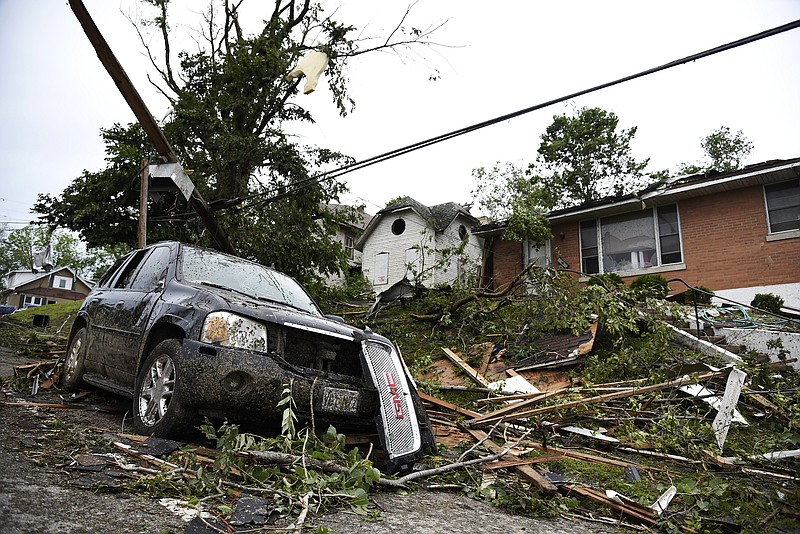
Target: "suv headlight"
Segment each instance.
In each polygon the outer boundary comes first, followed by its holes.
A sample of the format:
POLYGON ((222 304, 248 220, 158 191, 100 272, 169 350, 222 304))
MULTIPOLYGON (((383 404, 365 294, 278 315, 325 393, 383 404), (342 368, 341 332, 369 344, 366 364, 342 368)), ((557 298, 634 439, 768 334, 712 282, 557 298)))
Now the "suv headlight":
POLYGON ((243 316, 223 311, 210 313, 206 316, 201 333, 200 340, 205 343, 216 344, 227 347, 244 349, 263 352, 267 351, 267 330, 265 325, 243 316))

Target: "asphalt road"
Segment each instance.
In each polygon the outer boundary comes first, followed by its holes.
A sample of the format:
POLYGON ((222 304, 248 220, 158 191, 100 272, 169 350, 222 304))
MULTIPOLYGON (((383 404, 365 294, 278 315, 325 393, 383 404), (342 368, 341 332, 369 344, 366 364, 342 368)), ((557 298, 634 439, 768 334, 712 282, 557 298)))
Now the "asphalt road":
MULTIPOLYGON (((84 409, 70 410, 8 404, 26 401, 59 403, 59 391, 43 389, 34 399, 9 392, 0 394, 0 496, 0 533, 157 533, 202 532, 154 500, 122 491, 98 493, 86 481, 86 474, 76 470, 62 460, 78 454, 78 450, 64 451, 65 444, 92 443, 92 437, 107 432, 131 432, 125 425, 125 412, 130 401, 105 394, 92 395, 84 409), (63 428, 77 429, 65 443, 63 428)), ((382 520, 375 522, 345 512, 309 517, 305 524, 326 527, 331 533, 410 533, 427 534, 456 532, 585 534, 617 531, 605 524, 563 518, 550 520, 528 518, 512 515, 454 492, 416 491, 406 495, 390 492, 371 494, 371 502, 381 513, 382 520)), ((13 367, 30 361, 0 347, 0 376, 13 376, 13 367)))

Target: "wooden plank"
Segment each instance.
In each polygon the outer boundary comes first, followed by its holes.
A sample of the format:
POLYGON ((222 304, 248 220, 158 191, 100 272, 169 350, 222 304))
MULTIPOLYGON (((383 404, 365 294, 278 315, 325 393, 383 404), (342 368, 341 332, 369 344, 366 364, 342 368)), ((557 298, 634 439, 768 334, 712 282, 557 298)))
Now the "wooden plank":
POLYGON ((447 409, 465 416, 474 418, 481 415, 477 412, 462 408, 456 405, 438 398, 429 395, 422 391, 417 392, 421 399, 430 403, 447 409))
MULTIPOLYGON (((537 486, 539 490, 545 493, 555 493, 558 488, 530 465, 519 465, 512 467, 516 472, 537 486)), ((500 446, 489 439, 487 434, 482 431, 473 429, 463 426, 462 428, 473 436, 477 440, 482 442, 493 454, 498 454, 506 448, 500 446)), ((509 451, 508 455, 515 455, 514 451, 509 451)))
MULTIPOLYGON (((525 418, 552 412, 558 410, 574 408, 582 408, 589 405, 602 403, 611 400, 672 388, 710 378, 725 376, 729 370, 706 373, 693 377, 687 376, 667 382, 648 386, 630 388, 624 391, 617 392, 539 408, 517 412, 498 414, 504 410, 500 410, 466 422, 468 426, 476 428, 500 421, 525 418)), ((519 409, 516 404, 508 408, 519 409)))
POLYGON ((470 425, 477 425, 485 420, 498 420, 503 416, 507 414, 513 414, 523 409, 560 394, 565 390, 555 390, 555 391, 537 394, 534 397, 528 396, 526 400, 510 405, 504 408, 493 411, 469 421, 470 425))
POLYGON ((447 357, 455 364, 459 367, 475 382, 479 385, 484 387, 488 387, 489 383, 483 376, 455 353, 451 350, 445 347, 441 347, 442 350, 447 357))
POLYGON ((603 493, 591 488, 573 485, 568 485, 564 487, 565 492, 573 492, 590 499, 610 507, 632 517, 649 524, 656 524, 653 510, 642 506, 641 507, 623 503, 610 498, 603 493))
POLYGON ((624 468, 633 465, 639 470, 664 471, 664 469, 655 467, 642 465, 634 462, 628 461, 585 453, 575 450, 558 448, 527 440, 523 440, 520 445, 531 447, 543 452, 559 454, 569 458, 597 464, 607 465, 624 468))
POLYGON ((514 467, 522 465, 527 465, 552 462, 565 459, 568 456, 561 454, 557 454, 553 455, 549 455, 532 458, 517 458, 506 460, 501 460, 494 462, 480 465, 478 469, 485 470, 493 470, 514 467))

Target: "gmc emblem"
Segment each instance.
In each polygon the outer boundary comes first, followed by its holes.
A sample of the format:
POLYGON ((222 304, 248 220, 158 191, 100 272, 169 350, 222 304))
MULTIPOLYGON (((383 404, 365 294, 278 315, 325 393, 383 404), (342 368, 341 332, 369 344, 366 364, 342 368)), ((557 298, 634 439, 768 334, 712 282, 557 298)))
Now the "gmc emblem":
POLYGON ((401 400, 401 395, 397 384, 394 377, 388 372, 385 374, 390 394, 391 394, 396 419, 403 419, 404 415, 403 406, 401 400))

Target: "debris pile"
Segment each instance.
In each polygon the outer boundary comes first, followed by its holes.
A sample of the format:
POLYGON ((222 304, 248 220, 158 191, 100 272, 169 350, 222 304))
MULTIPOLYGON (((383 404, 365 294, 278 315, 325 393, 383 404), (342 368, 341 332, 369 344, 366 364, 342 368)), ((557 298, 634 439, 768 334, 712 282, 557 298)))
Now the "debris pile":
POLYGON ((585 364, 592 345, 579 335, 573 342, 582 349, 550 354, 549 363, 531 366, 531 358, 504 362, 503 351, 490 343, 471 347, 466 356, 444 346, 419 385, 433 394, 424 395, 439 442, 494 454, 506 447, 504 457, 482 465, 484 495, 491 495, 502 505, 496 489, 502 487, 500 472, 514 473, 542 498, 577 498, 571 512, 628 528, 647 529, 657 525, 683 529, 715 529, 721 521, 731 528, 748 529, 786 524, 797 528, 800 509, 797 500, 800 430, 792 399, 800 383, 786 361, 774 363, 752 354, 752 365, 742 361, 719 368, 702 362, 698 355, 674 348, 685 360, 640 371, 638 378, 595 384, 582 375, 583 366, 567 368, 563 360, 585 364), (604 467, 601 477, 592 465, 604 467), (782 400, 782 407, 769 398, 782 400))
MULTIPOLYGON (((423 334, 395 336, 418 379, 419 388, 435 430, 439 453, 400 478, 389 478, 375 469, 373 448, 356 436, 343 436, 334 429, 304 429, 269 439, 247 433, 230 424, 205 424, 195 444, 182 444, 105 430, 70 427, 55 464, 75 487, 149 495, 187 518, 188 532, 251 531, 266 528, 308 528, 317 512, 342 508, 374 518, 381 513, 370 504, 369 492, 403 489, 462 492, 519 514, 587 519, 630 530, 707 531, 797 531, 800 521, 798 458, 800 454, 800 379, 788 360, 747 353, 738 355, 673 326, 662 330, 671 336, 667 342, 653 329, 632 330, 636 315, 624 323, 632 341, 617 345, 602 339, 603 328, 612 324, 608 317, 582 324, 577 336, 560 328, 548 336, 523 330, 516 338, 507 333, 466 336, 463 322, 456 330, 443 327, 433 336, 426 320, 423 334), (449 347, 441 341, 459 338, 472 341, 449 347)), ((62 396, 48 384, 56 380, 58 368, 52 360, 18 367, 14 386, 27 385, 4 402, 6 409, 46 409, 49 414, 67 408, 98 409, 92 395, 62 396)))

